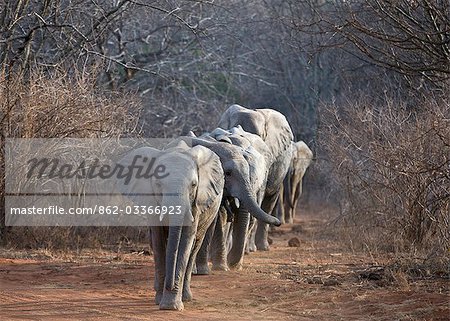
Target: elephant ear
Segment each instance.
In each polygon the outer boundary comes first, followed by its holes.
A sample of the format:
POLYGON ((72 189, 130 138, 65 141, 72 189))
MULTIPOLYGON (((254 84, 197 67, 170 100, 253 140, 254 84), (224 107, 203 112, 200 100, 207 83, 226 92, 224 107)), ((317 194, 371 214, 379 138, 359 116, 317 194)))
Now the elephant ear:
MULTIPOLYGON (((137 204, 143 204, 143 202, 153 201, 149 199, 149 194, 153 194, 151 182, 145 178, 137 179, 132 175, 131 179, 126 177, 118 178, 116 182, 116 187, 120 192, 122 194, 130 199, 137 204)), ((128 167, 134 162, 135 166, 142 166, 144 169, 148 166, 152 158, 157 158, 161 153, 161 151, 150 147, 143 147, 131 151, 116 163, 124 168, 124 172, 128 172, 128 167)))
POLYGON ((217 141, 224 142, 231 144, 233 144, 232 140, 226 135, 219 135, 221 136, 217 136, 216 139, 217 141))
POLYGON ((165 150, 170 150, 174 149, 184 151, 189 150, 189 148, 190 148, 186 142, 187 141, 181 140, 174 140, 165 147, 165 150))
POLYGON ((287 120, 284 115, 279 112, 272 109, 257 109, 256 111, 264 117, 265 128, 264 132, 265 136, 261 136, 270 150, 272 154, 276 157, 283 154, 287 150, 291 147, 291 143, 293 140, 293 134, 290 126, 287 120))
POLYGON ((217 128, 213 130, 210 134, 210 136, 214 137, 214 138, 218 136, 225 135, 230 132, 228 132, 228 131, 222 128, 218 127, 217 128))
POLYGON ((200 136, 196 138, 195 139, 196 142, 202 141, 203 142, 214 142, 216 141, 214 137, 210 134, 212 133, 206 132, 200 136))
POLYGON ((234 104, 229 107, 222 115, 219 121, 219 127, 227 129, 234 127, 236 123, 236 119, 235 115, 236 115, 247 110, 246 108, 236 104, 234 104))
POLYGON ((264 139, 265 137, 265 129, 264 116, 258 113, 251 109, 246 108, 236 104, 229 107, 223 114, 219 122, 219 126, 223 128, 229 129, 234 127, 240 125, 242 129, 248 132, 253 133, 258 135, 264 139))
POLYGON ((208 135, 218 141, 225 142, 231 144, 232 144, 232 142, 230 138, 227 136, 231 133, 230 132, 219 127, 215 129, 208 135))
POLYGON ((267 166, 268 166, 273 163, 274 159, 271 149, 269 148, 265 142, 259 135, 252 133, 244 131, 241 126, 237 126, 232 129, 232 131, 236 133, 235 134, 245 138, 246 140, 250 142, 251 146, 253 146, 264 158, 266 162, 267 166))
POLYGON ((188 152, 191 154, 197 165, 198 171, 198 189, 196 200, 196 208, 199 209, 200 214, 221 200, 224 186, 224 175, 219 157, 213 152, 207 148, 202 146, 195 146, 188 152))
POLYGON ((238 125, 230 129, 230 131, 232 134, 244 136, 247 132, 244 131, 241 125, 238 125))
POLYGON ((251 170, 250 173, 255 176, 251 177, 251 183, 253 186, 255 191, 265 186, 266 182, 264 179, 267 177, 266 174, 267 167, 266 160, 262 154, 258 150, 251 146, 249 146, 243 154, 244 158, 246 159, 251 170))

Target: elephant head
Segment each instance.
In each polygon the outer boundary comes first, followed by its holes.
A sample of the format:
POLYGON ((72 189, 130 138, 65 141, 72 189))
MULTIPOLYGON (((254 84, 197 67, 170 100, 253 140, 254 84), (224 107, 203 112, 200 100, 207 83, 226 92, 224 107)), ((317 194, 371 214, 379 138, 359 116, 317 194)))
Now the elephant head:
MULTIPOLYGON (((198 177, 196 165, 191 157, 180 151, 167 152, 150 147, 144 147, 133 150, 119 161, 121 165, 132 170, 141 168, 140 172, 136 171, 133 175, 131 180, 120 179, 116 182, 122 193, 127 196, 138 206, 144 206, 163 207, 161 206, 173 207, 182 206, 184 215, 171 217, 172 220, 178 220, 176 225, 190 224, 194 219, 191 206, 190 206, 193 193, 196 193, 196 189, 198 177), (143 169, 148 169, 148 175, 143 175, 143 169), (186 170, 179 170, 182 168, 186 170)), ((163 225, 170 222, 158 223, 156 219, 149 220, 149 225, 163 225)), ((155 215, 159 221, 163 221, 165 212, 155 215)))
POLYGON ((284 181, 284 186, 283 207, 285 220, 291 223, 293 222, 293 218, 298 200, 302 193, 302 179, 313 158, 313 154, 309 147, 302 141, 299 141, 291 144, 293 151, 289 171, 284 181))
POLYGON ((246 159, 249 165, 250 173, 250 179, 254 190, 258 192, 262 189, 265 189, 266 185, 268 172, 273 160, 272 156, 268 148, 262 139, 257 135, 245 131, 239 126, 226 130, 221 128, 217 128, 207 135, 207 137, 213 138, 217 141, 223 142, 238 146, 243 149, 246 153, 243 155, 246 159))
POLYGON ((200 145, 206 147, 219 156, 224 174, 225 181, 224 196, 237 198, 239 202, 252 216, 269 224, 280 225, 279 220, 263 211, 259 206, 256 197, 252 181, 250 175, 251 168, 248 160, 252 158, 249 152, 238 146, 232 145, 227 142, 216 141, 211 137, 180 137, 169 145, 177 144, 181 140, 185 141, 188 145, 196 146, 200 145))
POLYGON ((299 177, 299 179, 302 179, 307 169, 311 163, 313 156, 311 149, 302 141, 297 142, 293 143, 294 147, 290 166, 292 173, 299 177))

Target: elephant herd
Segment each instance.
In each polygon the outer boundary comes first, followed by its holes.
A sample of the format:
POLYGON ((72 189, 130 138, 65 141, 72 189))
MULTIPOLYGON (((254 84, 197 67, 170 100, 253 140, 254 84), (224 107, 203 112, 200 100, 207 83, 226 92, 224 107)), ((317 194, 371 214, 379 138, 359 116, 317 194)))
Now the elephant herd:
POLYGON ((128 164, 138 156, 140 160, 151 159, 169 169, 170 175, 160 178, 137 179, 130 184, 119 184, 122 193, 140 204, 151 203, 169 207, 185 209, 182 216, 166 215, 167 224, 150 226, 151 242, 155 264, 155 300, 161 309, 182 310, 185 302, 192 299, 190 284, 192 274, 209 274, 208 261, 212 261, 212 268, 217 270, 240 269, 243 263, 244 254, 252 251, 269 249, 268 236, 269 225, 277 226, 285 222, 292 222, 296 205, 302 189, 302 178, 312 159, 312 152, 304 142, 293 142, 293 133, 284 115, 272 109, 248 109, 238 105, 232 105, 222 115, 216 129, 197 137, 192 132, 174 140, 162 150, 146 147, 133 150, 120 161, 124 165, 128 164), (152 200, 141 195, 153 195, 152 200), (140 195, 139 200, 130 195, 140 195))

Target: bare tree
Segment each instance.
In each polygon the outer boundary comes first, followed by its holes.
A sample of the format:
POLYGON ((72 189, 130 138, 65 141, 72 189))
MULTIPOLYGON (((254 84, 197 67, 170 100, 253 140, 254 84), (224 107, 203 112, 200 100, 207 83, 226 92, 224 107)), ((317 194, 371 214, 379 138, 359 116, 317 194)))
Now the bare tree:
POLYGON ((360 57, 385 68, 394 70, 402 75, 416 88, 428 83, 438 87, 447 86, 450 75, 450 5, 448 1, 442 0, 404 0, 398 1, 376 0, 360 0, 358 1, 335 1, 333 5, 323 6, 320 15, 325 27, 330 31, 330 35, 336 38, 335 44, 342 46, 346 41, 352 43, 362 56, 360 57))

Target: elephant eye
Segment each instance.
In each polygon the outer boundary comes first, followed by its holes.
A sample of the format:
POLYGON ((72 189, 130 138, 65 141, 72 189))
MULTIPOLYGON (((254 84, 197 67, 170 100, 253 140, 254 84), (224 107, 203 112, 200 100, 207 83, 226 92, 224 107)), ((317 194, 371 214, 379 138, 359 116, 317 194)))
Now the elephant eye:
POLYGON ((231 176, 232 173, 231 170, 227 170, 226 172, 225 170, 225 175, 227 176, 231 176))

